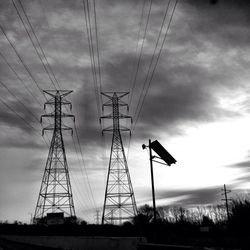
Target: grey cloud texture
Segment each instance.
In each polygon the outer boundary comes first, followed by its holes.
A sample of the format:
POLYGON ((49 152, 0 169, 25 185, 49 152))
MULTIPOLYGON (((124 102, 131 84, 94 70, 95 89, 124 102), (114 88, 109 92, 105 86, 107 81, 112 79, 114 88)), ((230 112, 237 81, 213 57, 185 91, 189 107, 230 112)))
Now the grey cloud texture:
MULTIPOLYGON (((206 205, 220 203, 221 199, 221 187, 213 187, 211 188, 192 189, 178 190, 157 190, 156 195, 156 199, 161 200, 170 199, 173 204, 177 206, 193 206, 206 205)), ((142 192, 144 193, 145 200, 147 200, 151 201, 151 192, 150 190, 142 192)))
MULTIPOLYGON (((180 132, 177 125, 186 122, 212 121, 228 116, 237 115, 218 106, 218 97, 223 88, 232 89, 242 88, 223 72, 227 62, 223 62, 220 55, 229 53, 230 50, 240 48, 232 56, 228 55, 228 60, 233 62, 241 51, 241 43, 247 44, 246 34, 237 29, 240 25, 242 29, 247 28, 249 21, 245 12, 245 3, 238 4, 222 1, 212 7, 207 0, 196 3, 188 1, 179 3, 166 44, 156 71, 138 123, 146 132, 142 136, 159 127, 166 126, 180 132), (232 30, 237 31, 241 34, 232 36, 232 30), (242 12, 242 18, 236 22, 242 12), (209 45, 212 50, 209 55, 209 45)), ((93 114, 85 114, 84 123, 86 134, 92 135, 92 128, 96 129, 95 104, 92 85, 92 80, 83 15, 83 8, 80 2, 68 4, 63 1, 57 1, 48 8, 45 4, 38 1, 24 5, 37 31, 38 36, 43 46, 56 75, 65 88, 74 87, 83 89, 76 96, 81 110, 91 110, 93 114), (35 18, 31 11, 37 12, 38 7, 43 11, 35 18)), ((101 64, 101 70, 103 74, 103 90, 113 90, 124 91, 129 90, 131 78, 136 62, 135 47, 139 21, 138 11, 141 7, 139 3, 128 2, 128 3, 121 2, 114 4, 110 10, 104 10, 106 4, 97 2, 97 12, 100 13, 99 32, 101 64)), ((152 11, 146 43, 143 54, 131 109, 131 114, 133 114, 142 86, 151 57, 160 22, 164 14, 163 1, 158 1, 153 3, 152 11)), ((4 6, 10 16, 7 20, 7 14, 3 16, 10 33, 14 34, 15 42, 21 41, 22 47, 28 52, 21 54, 29 63, 37 78, 41 80, 41 86, 48 87, 49 81, 42 71, 41 65, 38 60, 28 39, 23 28, 11 30, 11 26, 17 25, 18 19, 12 5, 8 4, 4 6)))

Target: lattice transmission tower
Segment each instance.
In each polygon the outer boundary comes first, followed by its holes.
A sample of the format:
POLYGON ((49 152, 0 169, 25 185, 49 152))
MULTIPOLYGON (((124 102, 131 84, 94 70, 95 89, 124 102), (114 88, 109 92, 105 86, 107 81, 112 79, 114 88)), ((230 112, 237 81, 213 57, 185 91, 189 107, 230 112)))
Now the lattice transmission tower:
POLYGON ((126 115, 122 114, 119 110, 120 107, 127 107, 128 110, 128 105, 120 99, 129 94, 129 92, 101 92, 102 95, 108 98, 108 101, 103 104, 103 108, 106 107, 111 107, 112 109, 111 114, 105 116, 101 116, 100 119, 112 119, 114 124, 104 129, 103 128, 103 132, 112 132, 113 134, 107 179, 104 204, 103 208, 102 223, 120 224, 130 219, 137 214, 136 202, 130 177, 127 161, 125 155, 121 134, 121 132, 130 130, 120 124, 120 119, 128 119, 132 120, 131 116, 126 115))
POLYGON ((70 102, 66 100, 66 96, 73 92, 68 90, 49 90, 43 92, 50 97, 46 103, 45 101, 44 110, 48 106, 52 108, 53 112, 41 115, 41 123, 44 118, 53 118, 54 122, 55 123, 48 126, 43 129, 43 135, 45 130, 53 131, 53 134, 43 177, 34 216, 34 222, 38 223, 45 220, 48 215, 53 215, 60 214, 66 217, 75 218, 75 210, 73 200, 68 167, 65 150, 62 132, 64 130, 74 131, 69 127, 63 124, 62 119, 68 117, 74 118, 73 114, 64 113, 64 107, 69 106, 72 110, 72 106, 70 102))

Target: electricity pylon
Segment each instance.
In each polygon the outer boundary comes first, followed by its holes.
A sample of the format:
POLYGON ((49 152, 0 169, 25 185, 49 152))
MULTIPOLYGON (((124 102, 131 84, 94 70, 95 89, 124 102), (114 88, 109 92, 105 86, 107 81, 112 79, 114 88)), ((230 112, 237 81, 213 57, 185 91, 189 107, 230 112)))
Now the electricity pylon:
POLYGON ((50 213, 63 213, 63 216, 75 218, 75 210, 73 202, 72 191, 71 187, 68 167, 65 150, 62 132, 64 129, 73 132, 72 128, 67 126, 62 123, 62 118, 70 117, 74 119, 74 115, 63 112, 62 107, 64 106, 68 106, 72 109, 71 103, 64 98, 74 91, 62 90, 48 90, 43 92, 52 98, 44 104, 44 110, 48 106, 52 106, 53 112, 41 116, 41 123, 43 118, 54 118, 54 124, 48 126, 43 129, 42 134, 46 130, 53 131, 53 134, 49 151, 44 173, 39 194, 34 216, 34 222, 37 223, 41 221, 50 213))
POLYGON ((108 98, 108 101, 103 104, 103 108, 106 107, 112 107, 112 113, 108 115, 99 117, 101 122, 101 119, 113 119, 113 125, 106 128, 101 132, 112 132, 113 134, 111 150, 109 164, 105 195, 102 219, 102 224, 107 223, 121 224, 126 221, 130 219, 137 214, 137 211, 135 199, 131 181, 127 162, 124 151, 123 143, 122 142, 121 131, 129 131, 131 130, 121 125, 120 124, 120 119, 130 119, 132 120, 131 116, 125 115, 119 112, 119 107, 127 107, 128 109, 128 104, 124 103, 121 99, 129 93, 127 92, 101 92, 102 95, 108 98))

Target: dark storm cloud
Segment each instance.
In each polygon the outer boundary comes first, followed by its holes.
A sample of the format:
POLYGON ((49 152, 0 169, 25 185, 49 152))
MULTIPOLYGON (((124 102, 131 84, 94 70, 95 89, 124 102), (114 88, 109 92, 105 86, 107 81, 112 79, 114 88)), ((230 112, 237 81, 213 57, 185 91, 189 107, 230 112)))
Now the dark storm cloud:
MULTIPOLYGON (((235 116, 237 114, 219 107, 218 101, 214 91, 219 91, 221 86, 216 84, 213 80, 217 77, 217 81, 222 77, 218 75, 210 76, 208 72, 198 66, 188 64, 184 66, 180 66, 177 64, 169 68, 168 65, 162 66, 158 70, 151 87, 152 93, 150 90, 144 104, 138 126, 151 133, 150 130, 166 128, 166 127, 172 131, 178 132, 178 126, 184 122, 214 121, 221 118, 235 116)), ((108 80, 107 90, 128 91, 128 82, 131 82, 131 72, 136 58, 133 54, 122 56, 122 60, 114 65, 107 63, 105 66, 105 74, 108 80)), ((140 93, 148 64, 151 56, 144 56, 141 65, 142 71, 138 77, 138 84, 135 90, 137 92, 134 97, 134 102, 138 102, 138 92, 140 93)), ((132 106, 131 113, 135 112, 135 106, 132 106)), ((117 55, 117 58, 121 58, 121 55, 117 55)), ((232 86, 227 87, 232 89, 232 86)), ((145 137, 145 134, 140 135, 145 137)), ((139 131, 137 135, 141 132, 139 131)))
MULTIPOLYGON (((238 17, 242 10, 242 5, 231 2, 226 3, 222 1, 216 6, 209 5, 209 1, 198 2, 188 1, 179 3, 169 36, 165 46, 137 125, 138 129, 135 136, 143 137, 165 128, 172 134, 182 133, 180 125, 196 122, 213 121, 226 117, 235 115, 234 113, 219 107, 217 92, 221 91, 222 85, 228 88, 237 88, 231 84, 227 86, 227 78, 220 71, 224 66, 218 64, 216 71, 212 73, 194 60, 198 53, 205 50, 207 40, 215 47, 219 47, 222 54, 226 48, 222 45, 227 41, 231 45, 237 40, 247 41, 244 36, 230 36, 230 30, 225 29, 225 25, 237 29, 240 23, 230 19, 230 15, 238 17), (184 20, 189 25, 190 29, 181 24, 184 20), (206 11, 206 18, 200 18, 206 11), (186 16, 185 11, 193 13, 186 16), (227 14, 219 15, 223 10, 227 14), (196 45, 195 52, 191 49, 196 45), (226 12, 224 6, 229 6, 226 12), (221 25, 214 25, 217 21, 221 25), (238 7, 235 11, 232 6, 238 7), (223 31, 223 36, 218 35, 223 31), (180 15, 180 20, 176 17, 180 15), (178 10, 182 15, 178 14, 178 10), (191 29, 193 33, 189 33, 191 29)), ((79 2, 69 5, 62 1, 53 3, 48 10, 43 3, 37 2, 25 5, 27 12, 36 11, 38 5, 43 11, 35 18, 31 17, 36 27, 41 22, 42 28, 37 30, 42 44, 51 60, 51 64, 59 81, 63 83, 64 87, 78 86, 79 92, 74 94, 74 109, 78 114, 79 133, 82 139, 89 143, 97 142, 100 131, 91 75, 87 45, 86 33, 84 29, 83 10, 79 2), (84 56, 80 56, 79 51, 83 51, 84 56)), ((114 23, 112 18, 116 17, 116 12, 110 9, 110 14, 106 13, 107 23, 106 28, 103 22, 99 22, 100 53, 109 54, 101 62, 101 70, 103 74, 103 91, 128 91, 131 86, 132 75, 136 64, 137 58, 135 54, 135 49, 125 45, 122 40, 131 36, 135 39, 138 28, 134 28, 132 33, 126 33, 129 29, 124 29, 124 24, 114 23), (114 41, 113 51, 110 50, 110 42, 114 33, 111 27, 115 29, 119 28, 119 32, 114 41), (123 50, 118 52, 116 46, 123 50), (123 25, 122 30, 119 25, 123 25)), ((152 54, 153 48, 161 19, 164 13, 163 1, 155 1, 153 6, 149 29, 141 62, 130 115, 133 115, 152 54)), ((113 6, 113 10, 125 10, 129 8, 139 8, 139 4, 124 3, 120 2, 113 6)), ((34 51, 27 61, 31 62, 34 73, 42 70, 34 51)), ((10 13, 10 24, 15 27, 18 20, 12 6, 8 5, 7 9, 10 13)), ((18 32, 15 28, 16 39, 20 39, 31 45, 22 28, 18 32)), ((40 74, 36 76, 45 86, 49 86, 47 76, 40 74)), ((140 20, 138 16, 133 16, 127 24, 129 28, 140 20)), ((106 5, 100 2, 97 6, 99 13, 103 13, 100 20, 105 16, 101 7, 106 5)), ((249 21, 244 14, 244 22, 240 22, 243 29, 249 21)), ((128 14, 124 14, 123 18, 127 18, 128 14)), ((205 57, 209 56, 206 50, 205 57)), ((218 63, 218 58, 213 62, 218 63)), ((7 27, 11 30, 11 25, 7 27)))
POLYGON ((245 172, 250 171, 250 151, 247 152, 247 157, 245 157, 245 161, 237 162, 233 164, 229 165, 227 165, 227 167, 234 168, 236 168, 244 170, 245 172))
POLYGON ((38 120, 39 122, 39 116, 35 115, 37 114, 37 109, 32 107, 24 106, 27 108, 24 108, 23 103, 18 102, 17 98, 16 100, 6 102, 6 99, 1 102, 1 108, 0 112, 1 118, 0 123, 8 125, 12 127, 17 127, 21 129, 26 131, 30 131, 31 128, 28 125, 37 127, 37 123, 39 125, 38 120), (8 107, 5 105, 4 104, 8 104, 8 107), (23 120, 20 118, 22 116, 23 120))
POLYGON ((249 170, 248 172, 245 172, 244 175, 235 179, 233 186, 238 187, 239 184, 243 184, 249 182, 250 174, 249 170))
POLYGON ((39 133, 35 133, 31 130, 24 132, 24 130, 16 129, 9 127, 2 127, 1 130, 2 130, 1 137, 1 142, 0 147, 3 148, 15 148, 16 150, 25 148, 28 149, 37 149, 37 153, 39 154, 40 150, 48 148, 48 141, 47 137, 45 137, 45 142, 39 133))
POLYGON ((73 108, 78 116, 78 123, 77 121, 79 128, 81 137, 86 139, 88 141, 95 138, 100 135, 100 128, 98 122, 99 124, 99 118, 97 112, 96 100, 94 95, 93 93, 93 89, 89 89, 88 87, 83 86, 81 90, 78 91, 74 97, 76 105, 78 105, 73 108))
POLYGON ((221 187, 214 187, 212 188, 207 188, 195 190, 192 190, 180 192, 181 195, 188 195, 189 197, 184 201, 180 201, 181 204, 191 205, 208 204, 216 203, 221 200, 221 195, 220 197, 221 191, 221 187))
MULTIPOLYGON (((234 178, 234 180, 232 184, 232 188, 235 189, 236 189, 242 184, 248 183, 250 178, 250 161, 243 162, 230 166, 232 167, 240 169, 242 174, 241 175, 240 177, 234 178)), ((235 193, 237 192, 235 191, 234 191, 235 193)))
MULTIPOLYGON (((226 4, 223 0, 215 6, 209 5, 209 1, 197 2, 196 1, 179 2, 170 32, 163 51, 134 133, 135 138, 143 138, 151 136, 159 136, 159 131, 173 135, 184 133, 183 127, 202 122, 213 122, 227 117, 238 116, 235 113, 220 107, 218 99, 219 93, 226 89, 236 89, 240 87, 230 82, 223 72, 226 66, 224 62, 218 61, 223 53, 237 45, 237 39, 243 44, 247 42, 247 35, 240 31, 240 35, 232 36, 231 29, 237 31, 241 23, 241 29, 247 28, 248 20, 245 14, 242 16, 243 22, 236 21, 243 10, 242 4, 236 5, 231 1, 226 4), (204 52, 205 64, 209 55, 206 42, 211 42, 213 49, 220 54, 211 62, 218 64, 213 71, 206 67, 197 59, 199 52, 204 52), (206 13, 206 18, 201 17, 206 13), (227 10, 223 7, 227 4, 227 10), (232 20, 229 18, 233 14, 232 20)), ((64 88, 71 89, 77 89, 69 98, 73 103, 73 111, 76 116, 76 123, 84 152, 88 155, 96 147, 103 148, 100 135, 101 131, 99 123, 88 51, 88 47, 83 14, 83 9, 80 2, 68 3, 61 1, 51 3, 50 9, 41 2, 24 3, 51 64, 58 79, 64 88)), ((134 10, 140 10, 141 4, 132 2, 117 2, 109 12, 102 11, 107 3, 97 2, 97 10, 99 14, 99 41, 103 82, 103 91, 128 91, 132 84, 133 75, 137 59, 134 43, 132 48, 131 41, 136 40, 139 22, 139 15, 134 15, 134 10), (122 14, 117 22, 113 22, 118 15, 122 14), (128 20, 124 24, 123 20, 128 20)), ((160 1, 154 1, 147 35, 132 103, 130 109, 130 113, 133 117, 135 109, 152 54, 155 41, 164 12, 167 3, 160 1)), ((10 32, 14 32, 15 42, 22 41, 22 46, 25 50, 19 51, 24 55, 29 55, 25 59, 29 64, 42 87, 50 86, 48 78, 44 73, 39 61, 12 6, 8 4, 7 8, 10 18, 4 15, 4 23, 10 32)), ((26 132, 30 130, 16 118, 3 113, 2 118, 3 123, 18 127, 26 132)), ((26 120, 30 121, 32 117, 20 110, 26 120)), ((33 110, 38 116, 42 114, 42 110, 33 110)), ((108 121, 103 126, 109 126, 108 121)), ((68 144, 72 149, 74 145, 68 144)), ((106 110, 105 114, 111 112, 106 110)))
MULTIPOLYGON (((171 199, 175 200, 173 203, 173 205, 181 206, 186 205, 186 206, 193 205, 198 205, 211 204, 219 202, 221 198, 221 187, 211 187, 213 188, 209 188, 186 190, 167 190, 165 191, 161 190, 157 190, 156 195, 156 199, 160 200, 163 199, 171 199)), ((151 201, 151 194, 149 189, 145 194, 144 192, 144 197, 147 197, 149 201, 150 199, 151 201)))
MULTIPOLYGON (((227 117, 236 116, 237 114, 219 107, 218 97, 217 93, 224 90, 222 88, 231 89, 238 89, 237 83, 231 83, 229 78, 225 77, 223 70, 225 66, 224 62, 220 63, 218 58, 212 63, 218 63, 216 71, 211 73, 209 69, 203 67, 203 65, 197 65, 193 58, 189 61, 181 61, 182 53, 172 53, 176 59, 171 61, 171 56, 168 64, 159 65, 156 72, 152 85, 152 94, 149 92, 139 121, 141 126, 147 134, 156 128, 168 127, 171 131, 180 132, 177 125, 190 122, 215 121, 227 117), (154 92, 157 92, 157 98, 155 98, 154 92), (177 59, 181 60, 176 63, 177 59)), ((190 41, 195 41, 197 46, 195 55, 196 57, 200 50, 204 50, 205 42, 210 41, 214 47, 218 46, 221 50, 219 54, 223 54, 225 50, 222 45, 223 41, 215 39, 221 31, 225 32, 223 26, 213 28, 211 25, 214 15, 219 20, 221 17, 223 21, 227 21, 230 16, 229 14, 222 16, 214 13, 214 10, 209 10, 212 14, 207 16, 209 20, 201 19, 205 22, 195 22, 200 15, 199 13, 191 20, 190 25, 195 32, 202 34, 197 37, 190 34, 182 33, 182 40, 177 40, 173 37, 179 35, 173 32, 170 38, 172 38, 173 48, 181 42, 183 47, 188 53, 190 41), (214 37, 208 40, 207 33, 212 33, 214 37)), ((132 68, 136 60, 135 55, 126 53, 113 56, 112 63, 105 63, 103 67, 107 80, 106 90, 115 90, 124 91, 131 79, 132 68)), ((141 64, 142 71, 138 78, 138 82, 143 80, 142 73, 145 74, 151 56, 143 56, 141 64)), ((228 36, 228 43, 232 44, 239 38, 228 36)), ((198 7, 191 3, 189 7, 200 9, 203 5, 198 7)), ((234 27, 233 21, 230 21, 230 27, 234 27)), ((138 84, 137 90, 141 89, 142 85, 138 84)), ((233 5, 232 1, 229 5, 233 5)), ((209 54, 204 55, 209 57, 209 54)))
POLYGON ((244 161, 242 162, 238 162, 240 163, 233 164, 227 167, 237 168, 241 168, 245 169, 250 168, 250 161, 244 161))
POLYGON ((217 5, 213 6, 209 5, 208 1, 198 1, 190 0, 192 1, 183 2, 183 5, 178 7, 182 8, 183 6, 187 7, 186 12, 192 11, 192 15, 187 17, 190 30, 193 34, 193 39, 196 39, 197 34, 201 44, 204 39, 210 41, 218 46, 223 49, 233 47, 241 48, 247 46, 249 42, 249 32, 247 28, 250 22, 250 19, 248 14, 250 10, 250 6, 249 1, 245 0, 233 1, 235 0, 224 0, 220 1, 217 5), (201 18, 202 19, 201 23, 196 21, 201 18))

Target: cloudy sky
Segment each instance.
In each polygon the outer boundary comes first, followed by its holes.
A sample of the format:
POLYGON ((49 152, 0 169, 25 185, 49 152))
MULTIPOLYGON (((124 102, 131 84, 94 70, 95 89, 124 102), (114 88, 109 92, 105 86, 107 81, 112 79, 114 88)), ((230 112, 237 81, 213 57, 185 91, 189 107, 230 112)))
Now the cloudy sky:
MULTIPOLYGON (((250 108, 249 68, 250 64, 250 1, 220 0, 215 4, 208 0, 179 0, 177 5, 153 76, 150 65, 168 2, 161 0, 153 1, 147 25, 147 18, 150 8, 150 1, 115 1, 95 0, 101 80, 101 84, 97 85, 99 92, 101 87, 103 91, 134 91, 123 101, 130 102, 130 113, 135 119, 128 158, 129 168, 138 206, 146 203, 151 204, 150 174, 149 169, 148 152, 142 150, 141 145, 148 142, 148 138, 159 140, 176 159, 177 163, 170 167, 154 164, 157 205, 169 205, 196 206, 202 204, 220 203, 223 184, 227 184, 232 191, 232 196, 247 191, 250 187, 250 108), (144 96, 146 87, 149 87, 139 115, 135 112, 141 95, 144 96), (148 70, 152 81, 143 88, 148 70)), ((24 28, 21 17, 36 47, 38 47, 18 0, 0 0, 0 89, 0 191, 0 220, 19 220, 27 222, 34 213, 49 146, 42 139, 39 118, 44 112, 42 107, 45 100, 39 89, 53 89, 53 86, 24 28)), ((22 0, 21 2, 49 63, 62 89, 69 89, 74 91, 68 98, 72 103, 78 132, 84 159, 84 168, 82 163, 78 147, 76 153, 73 141, 77 141, 76 134, 64 136, 76 211, 78 216, 90 222, 95 220, 96 210, 102 210, 111 139, 108 135, 102 137, 95 94, 83 4, 81 0, 70 1, 62 0, 22 0)), ((154 66, 176 2, 171 0, 152 66, 154 66)), ((89 1, 93 35, 95 39, 93 1, 89 1)), ((124 144, 128 153, 128 136, 123 134, 124 144)), ((44 137, 47 142, 51 134, 44 137)), ((96 39, 92 40, 96 47, 96 39)))

